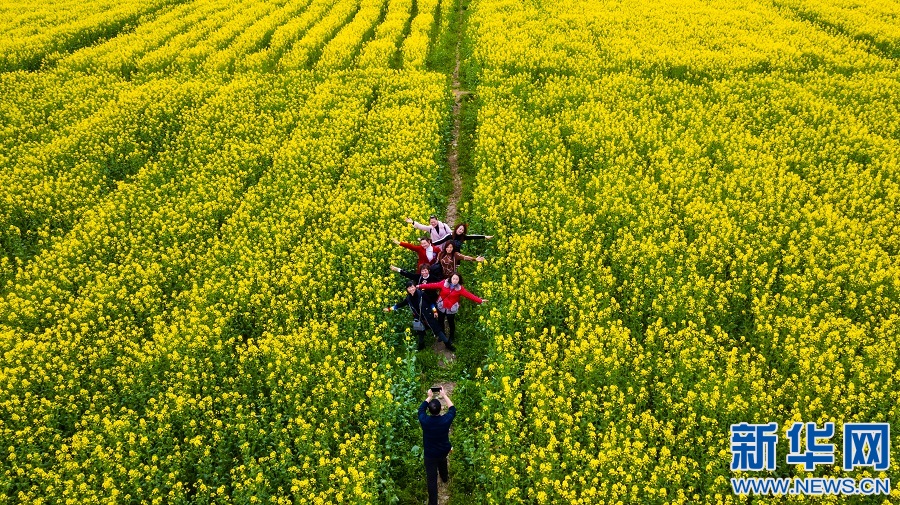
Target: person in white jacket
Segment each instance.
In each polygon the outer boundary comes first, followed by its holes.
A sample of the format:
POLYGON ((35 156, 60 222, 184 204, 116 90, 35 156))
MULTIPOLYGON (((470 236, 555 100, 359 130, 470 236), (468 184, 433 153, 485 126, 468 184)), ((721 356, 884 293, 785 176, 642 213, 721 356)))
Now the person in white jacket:
POLYGON ((408 223, 412 224, 415 228, 424 232, 429 232, 432 242, 435 243, 451 235, 452 231, 450 227, 446 223, 439 221, 435 215, 431 215, 429 219, 429 225, 419 223, 408 217, 404 220, 408 223))

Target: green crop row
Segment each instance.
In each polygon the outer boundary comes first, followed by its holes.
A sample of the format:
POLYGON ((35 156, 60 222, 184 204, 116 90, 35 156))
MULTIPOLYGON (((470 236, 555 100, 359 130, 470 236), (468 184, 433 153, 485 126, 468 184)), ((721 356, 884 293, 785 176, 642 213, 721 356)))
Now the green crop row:
POLYGON ((783 429, 791 422, 897 422, 897 343, 900 338, 900 272, 897 216, 900 190, 896 64, 871 53, 857 41, 784 16, 766 3, 670 2, 644 5, 578 1, 539 5, 480 0, 471 12, 468 68, 477 74, 478 115, 474 159, 478 174, 473 202, 466 210, 503 238, 501 254, 477 289, 496 304, 478 322, 492 345, 476 383, 482 403, 459 434, 476 475, 472 495, 487 503, 742 503, 748 498, 731 493, 730 424, 779 422, 778 471, 757 476, 896 477, 895 472, 841 471, 842 446, 836 441, 836 462, 811 472, 784 463, 789 449, 783 429))

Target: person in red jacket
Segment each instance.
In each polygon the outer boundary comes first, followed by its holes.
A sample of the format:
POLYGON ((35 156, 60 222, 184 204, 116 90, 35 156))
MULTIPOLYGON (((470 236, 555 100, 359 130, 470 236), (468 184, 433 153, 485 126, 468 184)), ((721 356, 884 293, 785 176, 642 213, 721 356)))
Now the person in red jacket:
POLYGON ((462 285, 462 281, 461 277, 457 272, 453 272, 448 279, 438 282, 418 285, 416 289, 434 289, 439 290, 437 306, 438 310, 438 323, 442 328, 445 318, 449 324, 449 340, 454 342, 455 332, 455 316, 458 311, 459 305, 460 297, 466 297, 479 305, 488 300, 480 298, 466 290, 462 285))
POLYGON ((437 246, 433 246, 429 237, 422 237, 419 241, 419 245, 417 245, 392 239, 392 243, 416 252, 418 257, 417 261, 416 270, 420 270, 423 265, 430 265, 435 264, 441 251, 441 248, 437 246))

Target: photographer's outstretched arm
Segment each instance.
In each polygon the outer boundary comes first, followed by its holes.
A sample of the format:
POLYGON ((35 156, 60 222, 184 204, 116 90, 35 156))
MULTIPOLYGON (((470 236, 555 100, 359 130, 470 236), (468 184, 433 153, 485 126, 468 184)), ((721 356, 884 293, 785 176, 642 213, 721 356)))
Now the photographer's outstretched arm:
POLYGON ((441 396, 442 396, 446 403, 446 407, 448 408, 453 407, 453 403, 449 396, 448 395, 445 389, 442 388, 441 392, 441 396))

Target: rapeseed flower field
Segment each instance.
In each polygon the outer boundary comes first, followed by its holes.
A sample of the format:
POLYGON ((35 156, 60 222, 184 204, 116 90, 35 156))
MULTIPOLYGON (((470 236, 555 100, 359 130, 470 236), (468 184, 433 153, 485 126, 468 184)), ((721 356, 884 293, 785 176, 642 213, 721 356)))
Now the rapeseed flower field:
POLYGON ((452 436, 450 503, 895 503, 900 491, 862 496, 737 494, 734 477, 897 479, 896 466, 847 470, 840 464, 853 459, 835 434, 832 465, 788 464, 790 423, 884 423, 895 427, 889 446, 898 448, 900 316, 900 3, 887 0, 558 1, 468 0, 216 0, 0 2, 0 490, 0 503, 420 503, 426 498, 415 409, 432 380, 454 380, 458 412, 452 436), (404 316, 383 313, 404 291, 387 266, 412 262, 390 239, 417 240, 404 218, 443 215, 451 197, 460 221, 494 239, 465 247, 488 261, 460 266, 468 288, 490 302, 461 309, 457 362, 441 364, 430 349, 418 352, 404 316), (734 425, 778 423, 777 465, 764 471, 735 470, 734 425), (454 116, 460 121, 461 196, 450 196, 454 116), (461 113, 453 108, 457 76, 463 89, 461 113))
MULTIPOLYGON (((891 44, 898 40, 889 20, 897 6, 871 3, 861 9, 818 2, 668 2, 634 5, 618 2, 517 3, 475 1, 470 18, 470 73, 480 96, 474 158, 478 179, 469 211, 504 239, 503 250, 480 287, 485 297, 502 300, 480 321, 492 344, 479 379, 485 399, 465 435, 477 441, 471 448, 474 493, 496 503, 739 503, 748 497, 732 493, 730 426, 738 423, 851 422, 897 423, 898 261, 898 72, 891 44)), ((838 464, 810 471, 784 462, 789 440, 781 431, 775 471, 749 475, 785 477, 843 477, 841 444, 835 444, 838 464)), ((843 501, 849 497, 768 497, 774 501, 843 501)), ((896 474, 867 470, 852 475, 889 478, 896 474)), ((893 495, 866 498, 882 504, 898 499, 893 495)))

